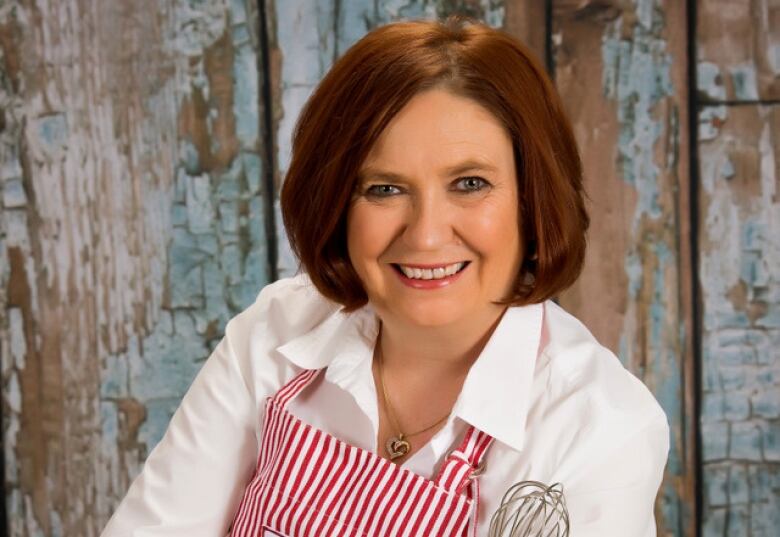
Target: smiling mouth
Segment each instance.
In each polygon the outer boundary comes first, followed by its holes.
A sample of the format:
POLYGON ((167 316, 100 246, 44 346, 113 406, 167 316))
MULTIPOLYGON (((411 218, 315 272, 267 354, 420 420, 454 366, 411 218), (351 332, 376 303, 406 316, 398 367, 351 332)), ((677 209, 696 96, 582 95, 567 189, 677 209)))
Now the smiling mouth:
POLYGON ((433 269, 404 266, 391 262, 391 266, 399 273, 406 278, 420 280, 433 280, 446 278, 451 276, 460 272, 470 264, 470 261, 459 262, 434 268, 433 269))

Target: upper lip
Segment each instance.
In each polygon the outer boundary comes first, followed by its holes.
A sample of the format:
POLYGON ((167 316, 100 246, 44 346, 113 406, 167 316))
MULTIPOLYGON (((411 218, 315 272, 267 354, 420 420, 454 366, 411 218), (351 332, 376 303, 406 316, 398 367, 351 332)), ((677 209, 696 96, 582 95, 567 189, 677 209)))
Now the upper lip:
POLYGON ((429 269, 442 268, 458 263, 465 263, 469 262, 465 260, 456 261, 443 263, 431 264, 425 264, 403 263, 395 263, 393 264, 401 265, 405 267, 423 269, 429 269))

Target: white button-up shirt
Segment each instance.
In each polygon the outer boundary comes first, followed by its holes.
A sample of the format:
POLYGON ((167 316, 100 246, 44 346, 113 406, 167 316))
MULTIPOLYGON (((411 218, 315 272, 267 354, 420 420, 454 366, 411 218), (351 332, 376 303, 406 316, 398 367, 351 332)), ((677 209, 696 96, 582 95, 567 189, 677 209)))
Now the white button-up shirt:
MULTIPOLYGON (((447 423, 402 466, 431 479, 449 449, 457 444, 468 423, 496 438, 486 456, 486 470, 480 478, 479 536, 487 536, 490 520, 510 485, 527 480, 562 484, 573 537, 655 537, 654 501, 661 482, 669 448, 669 427, 664 412, 644 384, 625 369, 614 354, 598 343, 583 324, 552 301, 507 310, 469 372, 447 423)), ((256 463, 265 400, 302 369, 327 368, 321 380, 293 401, 288 409, 299 418, 355 446, 377 453, 378 405, 370 364, 380 323, 370 304, 350 314, 339 313, 340 306, 320 296, 305 273, 266 285, 253 305, 229 321, 224 337, 189 388, 160 443, 154 448, 102 536, 225 536, 256 463)))

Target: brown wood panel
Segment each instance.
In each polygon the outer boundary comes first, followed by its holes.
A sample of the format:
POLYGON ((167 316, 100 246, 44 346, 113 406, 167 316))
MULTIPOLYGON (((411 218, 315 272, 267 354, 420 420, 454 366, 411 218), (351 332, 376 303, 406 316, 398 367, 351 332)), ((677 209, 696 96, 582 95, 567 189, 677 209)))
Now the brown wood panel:
MULTIPOLYGON (((5 266, 2 339, 11 343, 3 348, 5 489, 11 535, 95 535, 105 495, 120 494, 127 483, 128 473, 118 469, 102 483, 103 441, 101 427, 101 358, 128 345, 133 333, 150 325, 164 298, 155 271, 165 258, 165 235, 156 222, 157 194, 169 187, 175 158, 175 104, 160 82, 171 76, 171 65, 160 44, 167 29, 155 15, 138 19, 137 14, 157 12, 156 2, 139 2, 133 11, 116 4, 86 0, 62 2, 41 0, 2 7, 2 40, 5 74, 2 101, 13 103, 4 112, 3 149, 3 261, 5 266)), ((138 411, 118 401, 132 423, 138 411)), ((132 455, 134 446, 127 445, 126 455, 132 455)))
POLYGON ((556 81, 572 120, 582 156, 592 224, 589 234, 589 248, 584 271, 578 283, 560 297, 561 304, 584 321, 600 341, 615 352, 627 367, 645 382, 665 409, 672 429, 671 448, 665 480, 658 497, 656 513, 659 535, 693 535, 695 526, 695 437, 690 417, 693 413, 692 307, 688 202, 688 172, 686 14, 683 2, 665 1, 634 2, 571 0, 553 1, 553 48, 556 81))
POLYGON ((699 104, 698 251, 701 288, 701 374, 702 534, 706 536, 754 536, 775 535, 780 524, 780 489, 766 484, 780 476, 780 384, 778 380, 780 332, 780 211, 778 188, 780 184, 780 29, 780 4, 777 0, 753 1, 697 1, 696 67, 699 104))
POLYGON ((505 5, 505 13, 502 29, 519 39, 531 49, 542 64, 546 64, 548 34, 547 36, 546 2, 537 0, 506 0, 505 5))
POLYGON ((780 476, 780 293, 780 112, 780 105, 749 105, 721 107, 716 122, 706 122, 701 131, 699 150, 701 164, 699 196, 700 204, 699 222, 700 270, 702 293, 702 392, 703 536, 760 536, 776 534, 780 509, 780 490, 771 484, 780 476))
POLYGON ((222 333, 226 320, 252 302, 268 279, 260 122, 257 22, 255 2, 128 2, 93 0, 32 0, 4 3, 0 10, 0 333, 5 489, 10 535, 97 535, 165 428, 183 393, 222 333))
POLYGON ((696 37, 698 88, 702 101, 739 101, 780 100, 780 0, 697 0, 697 33, 696 37))

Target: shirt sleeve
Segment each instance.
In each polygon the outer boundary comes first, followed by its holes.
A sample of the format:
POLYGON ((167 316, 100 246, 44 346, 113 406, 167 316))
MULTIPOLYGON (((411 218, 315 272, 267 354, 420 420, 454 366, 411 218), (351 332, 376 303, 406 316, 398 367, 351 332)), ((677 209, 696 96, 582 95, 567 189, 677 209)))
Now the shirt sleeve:
POLYGON ((584 470, 579 485, 571 494, 565 495, 570 519, 570 535, 580 537, 655 537, 657 533, 654 512, 655 499, 662 481, 669 451, 669 428, 665 415, 660 415, 638 433, 618 445, 607 446, 601 457, 594 457, 594 463, 584 470))
MULTIPOLYGON (((142 469, 102 533, 102 537, 199 536, 216 536, 225 535, 254 466, 257 452, 256 428, 258 419, 255 398, 242 374, 229 338, 225 336, 204 364, 174 414, 162 439, 149 455, 142 469)), ((225 330, 230 333, 232 320, 225 330)))

